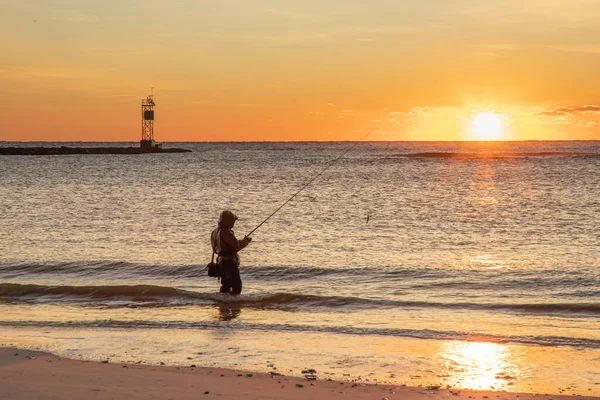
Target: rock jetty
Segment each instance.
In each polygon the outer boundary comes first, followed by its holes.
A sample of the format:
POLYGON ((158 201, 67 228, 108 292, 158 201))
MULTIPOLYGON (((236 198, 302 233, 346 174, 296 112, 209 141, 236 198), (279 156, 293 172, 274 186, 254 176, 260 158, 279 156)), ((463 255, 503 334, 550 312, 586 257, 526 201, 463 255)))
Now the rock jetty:
POLYGON ((160 148, 154 147, 150 148, 132 147, 72 147, 63 146, 59 147, 0 147, 0 155, 65 155, 88 154, 115 154, 128 155, 132 154, 177 153, 183 153, 190 152, 192 150, 175 148, 160 148))

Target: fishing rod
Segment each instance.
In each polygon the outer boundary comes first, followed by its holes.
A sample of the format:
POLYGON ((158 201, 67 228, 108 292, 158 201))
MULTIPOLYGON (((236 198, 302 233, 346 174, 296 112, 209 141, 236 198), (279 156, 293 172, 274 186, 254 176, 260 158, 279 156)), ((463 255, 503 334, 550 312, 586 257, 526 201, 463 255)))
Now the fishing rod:
POLYGON ((305 184, 294 194, 264 220, 256 227, 249 233, 245 236, 248 237, 257 230, 272 217, 287 204, 306 188, 333 165, 339 160, 356 147, 360 143, 373 133, 377 128, 374 128, 342 154, 333 160, 322 170, 312 178, 305 184))

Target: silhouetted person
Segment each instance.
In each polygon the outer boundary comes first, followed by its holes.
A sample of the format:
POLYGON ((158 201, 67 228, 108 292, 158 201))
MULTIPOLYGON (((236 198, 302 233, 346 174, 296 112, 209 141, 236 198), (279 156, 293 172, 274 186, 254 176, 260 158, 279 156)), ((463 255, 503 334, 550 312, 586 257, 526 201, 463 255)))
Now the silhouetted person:
POLYGON ((237 240, 232 229, 238 217, 232 212, 228 210, 221 212, 217 228, 212 231, 211 240, 213 251, 218 255, 217 260, 221 273, 221 285, 220 292, 235 295, 241 294, 242 288, 242 283, 239 268, 239 257, 237 253, 248 245, 253 240, 249 237, 245 237, 241 240, 237 240))
POLYGON ((220 302, 218 305, 219 309, 219 313, 218 320, 221 321, 230 321, 236 318, 240 315, 241 311, 241 305, 233 303, 225 302, 220 302))

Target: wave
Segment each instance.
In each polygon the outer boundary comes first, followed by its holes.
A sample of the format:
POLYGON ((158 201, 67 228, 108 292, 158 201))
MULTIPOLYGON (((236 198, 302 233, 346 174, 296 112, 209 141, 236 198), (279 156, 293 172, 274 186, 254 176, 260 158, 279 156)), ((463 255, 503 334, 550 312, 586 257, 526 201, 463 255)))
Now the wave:
POLYGON ((398 337, 433 340, 455 340, 473 342, 485 342, 503 344, 518 344, 557 347, 576 347, 580 349, 600 349, 600 340, 596 339, 555 336, 487 334, 461 331, 448 331, 425 329, 380 328, 345 326, 328 326, 293 324, 267 324, 238 322, 225 324, 220 321, 171 321, 127 320, 105 319, 107 320, 77 321, 0 321, 0 326, 19 327, 96 328, 135 329, 166 329, 221 330, 219 329, 247 331, 306 332, 369 336, 375 336, 398 337))
MULTIPOLYGON (((551 287, 557 284, 560 288, 573 284, 579 286, 588 284, 597 288, 598 283, 594 275, 587 270, 567 274, 564 269, 545 270, 542 276, 536 272, 512 270, 508 275, 505 271, 494 272, 477 270, 469 271, 460 271, 426 267, 420 268, 396 266, 359 267, 336 268, 312 266, 268 266, 244 265, 242 271, 244 278, 267 281, 296 280, 331 277, 365 278, 369 280, 383 279, 387 282, 391 279, 400 278, 404 284, 409 283, 409 279, 423 279, 427 281, 420 285, 415 281, 415 289, 433 287, 437 285, 446 287, 454 285, 463 287, 482 284, 489 286, 490 279, 499 279, 496 283, 504 288, 517 287, 525 282, 529 288, 533 278, 537 287, 551 287)), ((100 261, 77 261, 78 262, 32 263, 0 263, 0 279, 16 279, 38 275, 49 277, 69 276, 91 278, 132 278, 138 281, 142 278, 159 280, 163 278, 186 279, 206 277, 205 264, 181 265, 144 264, 126 262, 100 261)))
POLYGON ((495 303, 410 301, 341 296, 324 296, 281 292, 240 296, 236 297, 226 296, 216 293, 206 293, 190 291, 171 287, 148 285, 86 286, 54 286, 8 283, 1 283, 0 288, 0 302, 9 303, 66 303, 81 304, 89 303, 94 306, 114 306, 117 302, 119 307, 168 307, 190 305, 203 305, 227 302, 238 304, 244 307, 287 310, 322 309, 333 309, 338 310, 342 307, 348 310, 406 308, 494 311, 530 314, 581 316, 600 316, 600 303, 553 303, 549 304, 531 303, 495 303))
POLYGON ((188 292, 174 288, 149 285, 136 285, 132 286, 128 285, 108 286, 51 286, 28 284, 21 284, 5 283, 0 285, 0 297, 6 298, 56 296, 81 297, 91 299, 114 298, 130 297, 135 299, 139 299, 163 297, 190 297, 193 292, 188 292))
POLYGON ((192 278, 204 273, 203 269, 205 265, 150 265, 125 262, 97 261, 87 261, 83 262, 34 263, 18 263, 14 264, 4 263, 0 263, 0 276, 6 279, 17 278, 26 275, 69 275, 91 277, 95 276, 100 277, 105 275, 114 276, 146 276, 158 278, 169 277, 192 278))
MULTIPOLYGON (((244 280, 260 287, 270 287, 274 283, 298 284, 322 287, 331 282, 344 282, 355 286, 362 293, 378 286, 394 287, 396 291, 410 292, 414 293, 424 291, 433 296, 455 296, 480 298, 484 293, 492 297, 523 297, 523 292, 532 290, 549 298, 562 298, 564 302, 587 298, 593 299, 598 297, 599 275, 590 268, 585 268, 569 273, 557 268, 543 271, 519 270, 504 271, 456 270, 439 268, 390 266, 336 268, 313 266, 250 266, 243 266, 242 275, 244 280)), ((57 263, 0 263, 0 282, 32 283, 57 282, 117 282, 126 284, 141 284, 179 287, 186 286, 193 282, 209 282, 203 264, 189 265, 164 265, 101 261, 81 261, 57 263)))
MULTIPOLYGON (((13 279, 25 276, 40 275, 66 275, 91 278, 107 276, 112 278, 119 277, 135 277, 136 281, 141 277, 146 277, 154 279, 167 278, 178 278, 185 279, 206 277, 205 264, 185 265, 163 265, 141 264, 122 262, 85 261, 87 262, 42 263, 26 263, 18 264, 0 263, 0 279, 13 279)), ((306 266, 245 266, 243 268, 244 278, 257 279, 269 281, 282 279, 291 280, 311 279, 328 276, 370 276, 377 275, 383 278, 400 277, 404 279, 409 278, 442 278, 451 277, 452 273, 448 271, 426 268, 381 267, 377 269, 361 267, 337 268, 306 266)))

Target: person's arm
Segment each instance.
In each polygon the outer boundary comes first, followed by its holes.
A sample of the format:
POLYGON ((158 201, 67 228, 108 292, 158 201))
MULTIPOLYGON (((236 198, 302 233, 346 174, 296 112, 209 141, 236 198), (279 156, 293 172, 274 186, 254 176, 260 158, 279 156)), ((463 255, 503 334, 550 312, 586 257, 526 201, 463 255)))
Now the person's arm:
POLYGON ((227 249, 231 250, 236 253, 246 247, 250 242, 252 238, 246 237, 241 240, 237 240, 235 236, 232 231, 224 228, 221 232, 221 240, 227 245, 227 249))
POLYGON ((215 252, 216 254, 216 250, 217 238, 218 230, 216 229, 211 232, 210 243, 211 241, 211 248, 214 254, 215 252))
POLYGON ((243 239, 238 241, 239 245, 239 250, 240 250, 244 248, 251 242, 252 238, 247 236, 246 235, 243 239))

